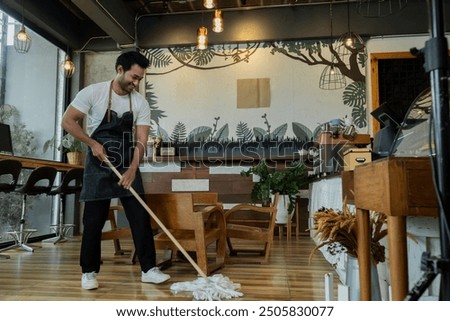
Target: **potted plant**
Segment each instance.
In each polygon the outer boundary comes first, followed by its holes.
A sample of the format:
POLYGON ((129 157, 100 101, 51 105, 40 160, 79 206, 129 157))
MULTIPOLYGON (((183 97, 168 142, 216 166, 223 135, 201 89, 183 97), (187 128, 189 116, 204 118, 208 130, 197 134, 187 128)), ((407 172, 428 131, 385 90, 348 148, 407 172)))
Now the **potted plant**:
MULTIPOLYGON (((67 134, 62 137, 61 144, 58 146, 58 150, 62 150, 67 156, 68 163, 73 164, 81 164, 82 158, 82 153, 84 150, 84 144, 80 141, 76 139, 70 134, 67 134)), ((46 142, 45 143, 43 149, 45 153, 50 147, 55 145, 56 136, 46 142)))
POLYGON ((298 161, 291 163, 291 165, 282 169, 278 169, 274 166, 269 166, 264 158, 259 163, 246 171, 241 171, 241 175, 244 176, 256 175, 260 178, 255 183, 251 194, 253 202, 261 202, 263 206, 270 203, 272 195, 278 192, 280 195, 280 199, 277 217, 277 223, 285 223, 295 208, 295 201, 298 193, 301 187, 309 182, 306 166, 302 162, 298 161))
MULTIPOLYGON (((344 201, 344 209, 341 211, 336 211, 332 209, 322 208, 315 212, 314 216, 315 228, 317 233, 316 237, 318 244, 311 253, 310 260, 311 260, 315 252, 321 248, 326 246, 327 255, 338 258, 340 254, 345 254, 345 282, 350 288, 350 300, 359 300, 359 273, 357 257, 357 235, 356 218, 355 214, 350 211, 344 201)), ((370 222, 372 231, 370 249, 371 249, 372 267, 371 275, 372 281, 372 297, 376 299, 380 297, 380 287, 376 265, 381 262, 385 262, 385 248, 380 242, 387 234, 387 230, 385 227, 386 217, 383 213, 372 212, 370 222)))

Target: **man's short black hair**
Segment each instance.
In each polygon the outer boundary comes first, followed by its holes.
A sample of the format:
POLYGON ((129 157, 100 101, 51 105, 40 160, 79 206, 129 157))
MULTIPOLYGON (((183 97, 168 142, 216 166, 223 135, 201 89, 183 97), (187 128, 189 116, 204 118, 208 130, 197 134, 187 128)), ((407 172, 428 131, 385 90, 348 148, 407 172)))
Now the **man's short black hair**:
POLYGON ((145 69, 149 66, 149 61, 145 56, 140 53, 136 51, 130 51, 120 54, 116 60, 115 69, 117 72, 117 68, 120 64, 123 68, 124 72, 130 70, 132 65, 137 64, 142 68, 145 69))

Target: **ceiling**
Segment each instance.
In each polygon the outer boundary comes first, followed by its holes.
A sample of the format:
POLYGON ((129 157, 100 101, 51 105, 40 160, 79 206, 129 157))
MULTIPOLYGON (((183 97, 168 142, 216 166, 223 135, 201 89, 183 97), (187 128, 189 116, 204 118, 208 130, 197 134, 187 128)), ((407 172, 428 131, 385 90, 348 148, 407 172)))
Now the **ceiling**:
MULTIPOLYGON (((203 5, 203 0, 122 0, 127 8, 134 14, 138 15, 147 14, 165 14, 180 13, 206 11, 207 9, 203 5)), ((247 10, 252 8, 299 5, 324 4, 329 3, 331 0, 214 0, 215 5, 215 9, 220 9, 227 10, 231 9, 242 10, 247 10)), ((341 2, 345 2, 348 0, 334 0, 335 3, 341 2)))
MULTIPOLYGON (((80 51, 84 49, 101 51, 134 46, 142 48, 182 46, 195 44, 196 29, 201 25, 209 25, 213 15, 213 9, 204 9, 202 0, 17 0, 0 0, 0 8, 20 21, 23 13, 26 26, 39 33, 62 48, 69 47, 80 51)), ((225 22, 225 30, 220 34, 208 33, 210 43, 229 43, 284 40, 295 39, 317 39, 330 37, 330 22, 333 21, 334 36, 349 31, 351 21, 352 30, 366 37, 374 36, 428 33, 427 0, 392 0, 393 5, 403 4, 402 9, 386 17, 368 18, 358 12, 358 3, 378 0, 332 0, 332 7, 329 0, 215 0, 217 8, 222 9, 225 22), (332 19, 330 19, 330 8, 332 8, 332 19)), ((449 1, 444 1, 447 8, 446 12, 450 12, 449 1)), ((391 3, 391 0, 384 0, 380 3, 391 3)))

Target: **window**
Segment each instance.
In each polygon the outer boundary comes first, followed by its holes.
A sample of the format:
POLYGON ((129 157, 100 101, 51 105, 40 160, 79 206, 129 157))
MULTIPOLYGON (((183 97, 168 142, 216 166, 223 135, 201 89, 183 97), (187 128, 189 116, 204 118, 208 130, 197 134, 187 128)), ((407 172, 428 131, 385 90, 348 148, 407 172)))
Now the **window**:
MULTIPOLYGON (((61 160, 61 152, 55 147, 44 152, 43 147, 44 143, 54 137, 62 137, 62 131, 59 125, 66 102, 66 80, 60 66, 64 60, 65 52, 25 26, 27 32, 32 39, 31 49, 25 54, 15 52, 13 37, 22 24, 0 11, 0 122, 9 124, 11 128, 14 155, 19 156, 55 160, 61 160)), ((30 210, 27 222, 29 226, 38 230, 33 236, 49 234, 51 221, 50 214, 58 210, 52 197, 42 196, 34 200, 30 210)), ((4 194, 0 193, 0 237, 8 230, 14 229, 14 225, 20 216, 20 199, 12 200, 10 194, 7 199, 4 194)), ((3 236, 0 242, 6 241, 3 236)))

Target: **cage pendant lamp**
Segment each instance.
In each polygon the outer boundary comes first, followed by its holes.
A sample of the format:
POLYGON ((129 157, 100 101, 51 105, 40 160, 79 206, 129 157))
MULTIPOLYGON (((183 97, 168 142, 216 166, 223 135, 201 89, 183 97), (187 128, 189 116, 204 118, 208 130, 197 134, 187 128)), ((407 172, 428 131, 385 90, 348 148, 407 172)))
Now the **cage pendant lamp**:
POLYGON ((339 68, 337 68, 332 64, 328 66, 326 66, 321 75, 319 83, 319 87, 320 89, 329 90, 335 90, 344 88, 346 85, 346 80, 344 75, 340 72, 339 68))
POLYGON ((204 50, 207 49, 208 43, 207 28, 203 26, 202 26, 198 28, 197 33, 197 44, 196 48, 200 50, 204 50))
MULTIPOLYGON (((335 65, 336 60, 333 54, 330 49, 331 55, 330 64, 326 66, 322 73, 320 77, 319 84, 319 89, 330 90, 335 90, 344 88, 346 85, 346 81, 345 77, 341 72, 335 65)), ((332 6, 332 2, 330 2, 330 40, 329 45, 331 50, 333 46, 333 39, 332 6)))
POLYGON ((65 59, 62 66, 63 67, 64 75, 67 78, 71 78, 75 72, 75 66, 73 62, 71 60, 69 55, 66 55, 65 59))
POLYGON ((347 0, 347 17, 348 31, 340 36, 338 43, 337 51, 341 59, 348 64, 347 57, 351 55, 356 53, 363 56, 362 57, 365 61, 367 58, 367 52, 365 44, 363 40, 357 33, 350 31, 350 9, 349 0, 347 0))
POLYGON ((14 41, 14 47, 16 51, 17 52, 23 54, 27 53, 30 49, 32 40, 28 33, 26 31, 24 25, 24 9, 23 0, 22 2, 22 22, 21 27, 18 33, 15 34, 14 41))
POLYGON ((22 25, 18 33, 15 35, 14 40, 14 47, 16 51, 17 52, 23 54, 27 53, 30 49, 32 40, 28 33, 27 33, 23 24, 22 25))
POLYGON ((212 30, 217 33, 219 33, 223 31, 224 29, 224 25, 223 21, 222 12, 220 9, 216 9, 215 12, 212 25, 212 30))
POLYGON ((407 5, 407 0, 358 0, 357 5, 357 13, 364 17, 376 18, 381 17, 385 17, 398 12, 405 8, 407 5))

